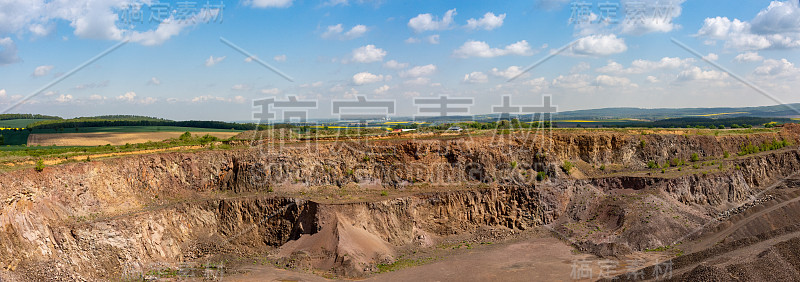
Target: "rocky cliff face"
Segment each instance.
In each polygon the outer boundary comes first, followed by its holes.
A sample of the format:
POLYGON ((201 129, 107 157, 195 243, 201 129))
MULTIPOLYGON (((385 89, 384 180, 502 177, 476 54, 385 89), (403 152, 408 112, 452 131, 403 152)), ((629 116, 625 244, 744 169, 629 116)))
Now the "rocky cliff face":
POLYGON ((537 139, 517 134, 441 140, 385 141, 287 144, 277 149, 258 146, 249 149, 146 155, 49 167, 43 172, 17 171, 4 174, 0 181, 0 266, 14 277, 77 280, 109 279, 143 271, 155 264, 173 265, 222 253, 245 255, 273 250, 272 255, 307 267, 327 270, 333 268, 341 275, 358 276, 373 271, 376 263, 393 261, 397 247, 429 246, 444 237, 472 232, 485 225, 519 230, 546 224, 581 247, 599 254, 609 254, 667 245, 720 211, 759 193, 774 181, 800 169, 800 155, 796 149, 784 149, 726 161, 726 170, 658 176, 641 173, 619 173, 583 178, 568 175, 559 168, 564 160, 617 166, 632 171, 645 169, 647 162, 689 157, 695 152, 705 159, 720 158, 724 152, 736 152, 741 144, 758 144, 777 138, 797 138, 793 128, 778 134, 711 136, 689 135, 633 135, 621 133, 559 133, 537 139), (313 196, 388 190, 398 195, 333 201, 313 196), (546 179, 535 179, 540 171, 546 171, 546 179))

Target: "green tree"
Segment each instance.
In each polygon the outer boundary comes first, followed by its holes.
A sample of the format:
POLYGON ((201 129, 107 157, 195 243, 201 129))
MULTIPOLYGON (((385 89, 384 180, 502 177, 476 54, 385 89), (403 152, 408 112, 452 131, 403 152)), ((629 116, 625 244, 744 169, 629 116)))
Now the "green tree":
POLYGON ((43 170, 45 167, 45 165, 42 159, 38 159, 35 166, 35 170, 39 172, 43 171, 43 170))

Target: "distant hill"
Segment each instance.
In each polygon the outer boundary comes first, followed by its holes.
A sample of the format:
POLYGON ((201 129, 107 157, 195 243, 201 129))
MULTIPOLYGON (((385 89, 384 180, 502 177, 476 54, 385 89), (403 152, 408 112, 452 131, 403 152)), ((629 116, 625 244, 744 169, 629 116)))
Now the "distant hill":
MULTIPOLYGON (((553 114, 553 120, 592 120, 596 121, 630 119, 644 121, 653 121, 673 118, 692 117, 704 117, 714 119, 723 118, 746 117, 779 118, 800 118, 800 114, 790 107, 800 110, 800 104, 781 105, 750 107, 691 108, 642 108, 624 107, 578 110, 558 112, 553 114)), ((500 119, 500 114, 485 114, 483 115, 438 117, 440 116, 424 117, 417 117, 416 121, 437 122, 476 121, 490 121, 500 119)), ((510 114, 506 118, 517 118, 524 120, 538 119, 539 115, 533 117, 529 114, 523 115, 510 114)), ((397 117, 392 120, 411 120, 411 117, 397 117)))

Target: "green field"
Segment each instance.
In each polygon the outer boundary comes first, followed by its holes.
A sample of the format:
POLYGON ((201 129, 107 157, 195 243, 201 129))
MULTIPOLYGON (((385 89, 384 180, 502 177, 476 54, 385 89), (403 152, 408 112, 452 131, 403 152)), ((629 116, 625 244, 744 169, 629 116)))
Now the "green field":
POLYGON ((172 126, 120 126, 118 127, 90 127, 76 128, 54 129, 34 129, 32 133, 37 134, 62 133, 82 133, 105 132, 129 133, 132 132, 187 132, 185 131, 194 132, 242 132, 242 130, 221 129, 205 128, 184 127, 172 126))
POLYGON ((40 121, 43 121, 47 119, 12 119, 10 120, 0 120, 0 128, 24 128, 29 124, 40 121))

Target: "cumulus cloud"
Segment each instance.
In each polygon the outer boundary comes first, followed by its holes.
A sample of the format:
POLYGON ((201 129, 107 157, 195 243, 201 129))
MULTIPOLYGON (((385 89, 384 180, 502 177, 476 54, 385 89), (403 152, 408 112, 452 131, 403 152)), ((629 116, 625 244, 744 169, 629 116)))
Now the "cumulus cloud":
POLYGON ((432 64, 427 64, 429 65, 417 66, 416 66, 408 70, 401 72, 400 75, 402 77, 413 77, 411 78, 418 77, 427 76, 432 74, 437 71, 437 66, 432 64))
POLYGON ((522 73, 522 68, 518 66, 511 66, 504 70, 501 70, 497 68, 493 68, 490 73, 494 76, 501 77, 506 78, 504 79, 509 79, 513 78, 522 73))
POLYGON ((384 80, 384 76, 382 75, 377 75, 367 72, 362 72, 355 74, 352 78, 352 82, 356 85, 360 85, 378 82, 380 82, 384 80))
POLYGON ((754 70, 754 73, 759 75, 776 76, 796 76, 800 74, 800 69, 796 68, 793 63, 784 58, 779 60, 772 59, 768 59, 764 61, 762 65, 758 67, 754 70))
POLYGON ((192 15, 188 15, 193 19, 179 21, 172 17, 165 19, 154 29, 140 31, 122 23, 122 17, 121 12, 132 2, 128 0, 106 0, 102 1, 88 0, 60 1, 30 0, 7 0, 0 3, 0 34, 14 34, 30 33, 36 36, 46 36, 56 29, 56 24, 60 21, 68 22, 73 29, 73 34, 80 38, 106 40, 121 40, 125 39, 145 45, 158 45, 178 34, 183 30, 205 20, 202 17, 217 16, 219 9, 199 9, 192 15))
POLYGON ((442 30, 449 29, 453 23, 453 19, 456 14, 456 9, 452 9, 447 11, 444 15, 441 20, 440 20, 429 13, 420 14, 413 18, 408 21, 408 26, 417 33, 427 31, 442 30))
POLYGON ((632 20, 629 19, 621 20, 618 28, 620 33, 626 34, 639 35, 658 32, 667 33, 681 27, 673 21, 680 16, 682 12, 682 5, 686 0, 661 1, 659 0, 624 0, 621 5, 625 8, 636 7, 640 11, 643 16, 632 20))
POLYGON ((161 83, 161 82, 158 78, 154 77, 153 77, 146 83, 149 85, 160 85, 161 83))
POLYGON ((569 75, 559 75, 558 77, 554 78, 551 85, 556 88, 571 89, 578 89, 585 88, 591 86, 590 80, 590 76, 583 74, 571 74, 569 75))
POLYGON ((404 40, 404 42, 410 44, 419 43, 420 41, 419 39, 412 37, 407 38, 409 39, 404 40))
POLYGON ((623 38, 618 38, 613 34, 607 35, 592 35, 580 38, 571 47, 571 53, 576 55, 599 56, 603 56, 621 53, 627 51, 627 46, 623 38))
POLYGON ((440 35, 436 34, 434 35, 432 35, 427 38, 428 42, 428 43, 433 44, 439 44, 440 42, 440 35))
POLYGON ((717 54, 713 53, 709 53, 708 55, 704 56, 703 55, 703 59, 705 59, 709 61, 715 61, 719 58, 717 54))
POLYGON ((764 60, 765 59, 756 52, 746 52, 738 55, 734 58, 734 61, 739 62, 756 62, 764 60))
POLYGON ((399 62, 395 60, 391 60, 384 63, 383 66, 390 69, 403 69, 409 66, 409 64, 407 63, 399 63, 399 62))
POLYGON ((190 101, 193 103, 201 103, 211 101, 228 102, 241 103, 239 104, 246 102, 246 99, 242 96, 235 96, 231 98, 220 97, 211 95, 202 95, 204 96, 199 96, 193 97, 190 101))
POLYGON ((386 56, 387 52, 382 49, 378 48, 374 45, 366 45, 353 50, 352 55, 352 60, 356 62, 362 63, 366 63, 377 62, 382 61, 385 56, 386 56))
POLYGON ((725 47, 740 50, 758 50, 780 48, 800 48, 800 9, 798 1, 772 1, 768 7, 757 14, 751 22, 743 21, 735 18, 732 20, 726 17, 705 18, 703 25, 695 36, 706 38, 709 43, 720 40, 725 42, 725 47))
POLYGON ((509 55, 529 56, 533 54, 528 42, 524 40, 508 45, 503 48, 491 48, 486 42, 469 40, 453 52, 453 56, 461 58, 477 57, 488 58, 509 55))
POLYGON ((60 103, 65 103, 71 101, 73 98, 73 96, 68 94, 67 95, 61 94, 55 100, 60 103))
POLYGON ((373 92, 376 94, 382 94, 388 91, 391 88, 387 85, 384 85, 380 87, 375 89, 373 92))
POLYGON ((357 25, 351 28, 349 31, 345 32, 341 23, 336 25, 328 26, 325 32, 321 36, 322 38, 327 39, 334 39, 345 40, 354 39, 363 36, 369 29, 364 25, 357 25))
POLYGON ((243 4, 256 8, 286 8, 292 5, 293 0, 246 0, 243 4))
POLYGON ((135 92, 131 91, 130 92, 126 92, 126 93, 117 97, 117 100, 125 101, 129 102, 133 102, 137 96, 135 92))
POLYGON ((502 14, 498 16, 491 12, 487 12, 482 18, 478 19, 471 18, 467 22, 466 27, 473 30, 477 29, 492 30, 501 27, 506 16, 506 14, 502 14))
POLYGON ((629 68, 625 68, 617 62, 611 61, 605 66, 597 69, 597 71, 602 73, 623 74, 637 74, 646 73, 659 70, 676 69, 688 68, 695 60, 690 58, 683 59, 676 57, 665 57, 657 61, 652 61, 640 59, 633 61, 629 68))
POLYGON ((105 100, 107 99, 107 97, 96 94, 94 94, 90 96, 89 99, 90 100, 94 101, 105 100))
POLYGON ((638 85, 634 83, 631 83, 630 79, 625 77, 621 77, 605 75, 600 75, 595 78, 595 85, 603 87, 638 87, 638 85))
POLYGON ((725 79, 728 75, 726 73, 713 70, 709 70, 705 71, 695 66, 679 73, 677 77, 677 81, 712 81, 725 79))
POLYGON ((488 76, 482 72, 471 72, 473 73, 466 74, 464 77, 463 82, 468 83, 484 83, 488 82, 488 76))
POLYGON ((0 66, 5 65, 16 63, 22 60, 17 55, 18 52, 16 44, 14 43, 12 39, 8 37, 3 37, 5 38, 0 38, 0 66))
POLYGON ((43 65, 35 68, 34 73, 33 71, 32 76, 37 77, 39 77, 44 76, 50 73, 50 71, 55 67, 51 65, 43 65))
POLYGON ((214 66, 215 65, 223 61, 226 57, 227 56, 217 57, 210 56, 205 62, 205 66, 208 67, 214 66))

